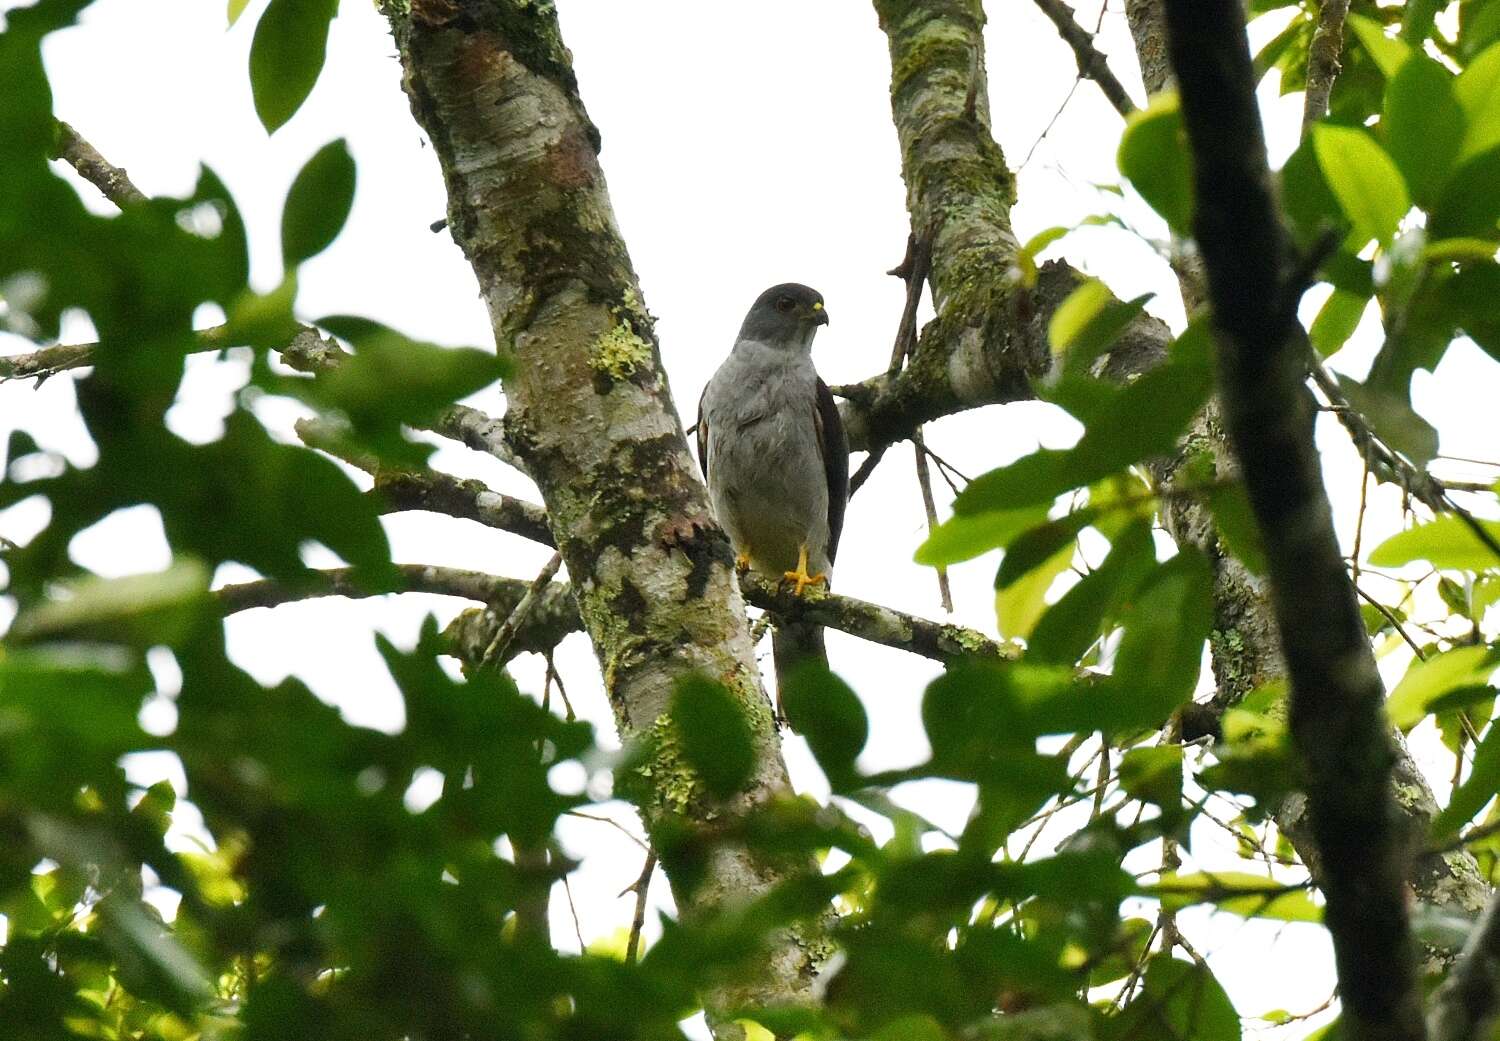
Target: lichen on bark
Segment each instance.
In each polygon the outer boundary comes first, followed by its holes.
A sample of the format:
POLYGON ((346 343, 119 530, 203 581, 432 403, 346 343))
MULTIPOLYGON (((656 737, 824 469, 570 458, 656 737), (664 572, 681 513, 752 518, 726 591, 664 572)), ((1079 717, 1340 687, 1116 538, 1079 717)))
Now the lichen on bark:
MULTIPOLYGON (((538 0, 387 0, 413 114, 430 137, 447 186, 450 229, 474 269, 501 350, 515 358, 515 372, 507 381, 506 438, 542 492, 555 540, 572 579, 580 616, 593 642, 623 740, 653 734, 649 794, 638 803, 649 831, 706 825, 710 815, 738 815, 791 790, 758 674, 727 540, 714 522, 660 364, 655 334, 615 220, 598 158, 599 135, 584 109, 552 4, 538 0), (692 771, 661 729, 676 681, 690 672, 732 678, 755 738, 756 768, 741 794, 711 805, 683 780, 692 771)), ((786 865, 769 865, 738 843, 714 844, 701 883, 689 889, 671 878, 683 918, 762 895, 789 873, 786 865)), ((742 1002, 794 1002, 805 994, 815 967, 804 944, 790 944, 746 987, 707 998, 710 1012, 742 1002)), ((716 1022, 716 1034, 734 1038, 738 1027, 716 1022)))

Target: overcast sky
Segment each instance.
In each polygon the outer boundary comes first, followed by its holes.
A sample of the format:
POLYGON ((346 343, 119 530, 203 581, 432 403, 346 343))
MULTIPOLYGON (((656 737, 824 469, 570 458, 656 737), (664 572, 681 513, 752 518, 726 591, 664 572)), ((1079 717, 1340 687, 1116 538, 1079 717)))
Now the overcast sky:
MULTIPOLYGON (((825 294, 833 324, 820 335, 814 358, 828 383, 856 381, 885 367, 904 287, 884 272, 901 260, 907 227, 895 134, 890 123, 886 45, 869 4, 767 0, 741 4, 559 0, 584 100, 603 137, 602 159, 617 215, 658 327, 667 371, 685 423, 753 297, 773 282, 802 280, 825 294)), ((98 0, 75 29, 50 37, 46 53, 58 113, 152 194, 186 194, 204 162, 227 182, 249 224, 255 285, 269 290, 281 277, 277 226, 283 194, 302 163, 330 138, 346 136, 360 169, 352 221, 334 246, 304 267, 298 310, 306 319, 340 311, 370 315, 426 340, 491 347, 493 340, 472 273, 447 234, 427 230, 446 210, 437 165, 401 94, 393 43, 369 0, 347 0, 333 25, 326 72, 303 110, 271 139, 255 120, 245 66, 253 24, 266 3, 256 0, 231 31, 216 0, 98 0)), ((1089 82, 1072 91, 1077 67, 1050 24, 1027 0, 989 0, 988 65, 995 134, 1014 169, 1024 161, 1014 219, 1019 238, 1108 209, 1156 239, 1166 231, 1138 201, 1097 190, 1118 180, 1113 157, 1122 123, 1089 82)), ((468 604, 438 597, 396 596, 356 603, 331 600, 244 613, 228 623, 234 658, 266 683, 294 672, 360 725, 400 727, 400 702, 373 649, 372 630, 409 644, 426 613, 445 621, 468 604)), ((897 447, 851 504, 835 577, 838 591, 935 617, 941 614, 932 573, 910 562, 925 528, 908 445, 897 447)), ((1313 1009, 1332 993, 1332 960, 1323 931, 1194 912, 1185 918, 1187 936, 1211 961, 1243 1014, 1313 1009)), ((869 708, 873 734, 862 764, 882 769, 925 757, 917 706, 932 663, 830 633, 831 664, 855 686, 869 708)), ((1048 405, 1020 404, 977 411, 929 427, 930 446, 970 476, 1037 448, 1071 444, 1079 427, 1048 405)), ((548 552, 516 537, 438 516, 406 515, 386 519, 398 559, 532 577, 548 552)), ((1483 458, 1492 452, 1494 365, 1471 347, 1456 348, 1436 378, 1417 377, 1418 406, 1441 427, 1445 453, 1483 458)), ((564 821, 567 848, 585 859, 572 888, 586 942, 628 925, 631 899, 614 896, 639 873, 640 852, 613 829, 588 821, 564 821)), ((1049 251, 1104 279, 1122 299, 1156 291, 1151 309, 1180 329, 1182 312, 1170 271, 1143 239, 1120 229, 1083 229, 1049 251)), ((42 386, 0 385, 0 438, 16 427, 82 465, 94 459, 65 377, 42 386)), ((169 556, 155 512, 145 507, 114 516, 75 540, 74 559, 105 576, 162 568, 169 556)), ((182 437, 212 440, 246 374, 243 364, 195 359, 169 422, 182 437)), ((575 634, 558 658, 575 707, 614 740, 588 641, 575 634)), ((954 569, 957 620, 993 634, 993 556, 954 569)), ((1335 502, 1351 538, 1359 465, 1336 428, 1322 430, 1335 502)), ((493 460, 447 444, 434 464, 534 498, 527 481, 493 460)), ((959 786, 934 784, 899 795, 948 827, 961 827, 971 800, 959 786)), ((1144 100, 1119 3, 1105 17, 1099 44, 1137 101, 1144 100)), ((1279 99, 1263 90, 1274 160, 1295 144, 1301 97, 1279 99)), ((0 534, 24 542, 46 516, 36 502, 0 514, 0 534)), ((1378 494, 1364 535, 1367 548, 1401 524, 1395 496, 1378 494)), ((1204 863, 1223 867, 1235 859, 1222 831, 1201 824, 1193 848, 1204 863)), ((826 792, 800 738, 786 741, 797 786, 826 792)), ((256 412, 287 441, 300 406, 264 399, 256 412)), ((1367 365, 1376 328, 1371 317, 1338 366, 1359 376, 1367 365)), ((573 947, 573 924, 560 890, 553 904, 557 942, 573 947)), ((181 775, 168 758, 132 764, 139 779, 181 775)), ((540 663, 528 656, 514 670, 525 687, 540 688, 540 663)), ((165 698, 149 710, 149 725, 170 728, 173 711, 165 698)), ((1444 475, 1492 479, 1494 470, 1447 464, 1444 475)), ((1450 762, 1419 740, 1419 754, 1442 777, 1450 762)), ((74 316, 63 339, 91 339, 87 318, 74 316)), ((494 390, 473 402, 498 414, 504 403, 494 390)), ((112 209, 80 181, 80 194, 102 214, 112 209)), ((1383 660, 1389 679, 1405 667, 1400 651, 1383 660)), ((0 354, 30 347, 0 333, 0 354)), ((1079 16, 1092 27, 1100 7, 1087 0, 1079 16)), ((638 833, 632 813, 615 803, 617 818, 638 833)), ((220 581, 246 578, 245 569, 223 568, 220 581)), ((940 515, 952 496, 938 483, 940 515)), ((0 626, 13 608, 0 596, 0 626)), ((667 907, 660 876, 652 894, 667 907)))

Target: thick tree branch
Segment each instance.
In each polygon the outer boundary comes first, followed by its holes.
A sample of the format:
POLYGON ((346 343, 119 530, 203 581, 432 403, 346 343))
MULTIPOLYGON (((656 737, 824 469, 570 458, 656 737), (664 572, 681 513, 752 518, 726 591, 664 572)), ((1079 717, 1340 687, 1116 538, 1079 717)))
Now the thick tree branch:
POLYGON ((148 197, 135 186, 124 169, 112 165, 68 123, 58 121, 58 158, 68 163, 79 175, 99 189, 103 195, 122 209, 147 201, 148 197))
MULTIPOLYGON (((991 133, 982 38, 984 15, 978 0, 876 0, 875 7, 888 38, 892 65, 891 104, 900 146, 912 229, 922 229, 931 246, 931 284, 937 317, 923 329, 905 370, 833 389, 845 400, 843 413, 852 448, 873 451, 908 437, 921 424, 970 407, 1032 398, 1031 382, 1051 367, 1047 330, 1052 314, 1084 277, 1064 262, 1044 264, 1034 287, 1023 287, 1009 279, 1018 247, 1010 222, 1015 182, 991 133)), ((1164 324, 1143 314, 1126 329, 1111 354, 1113 368, 1143 367, 1142 360, 1159 358, 1170 338, 1164 324)))
POLYGON ((1395 753, 1382 707, 1384 693, 1338 544, 1312 435, 1314 413, 1306 386, 1305 334, 1296 319, 1290 248, 1276 208, 1265 152, 1241 7, 1230 0, 1166 0, 1168 47, 1194 155, 1197 196, 1194 230, 1205 264, 1220 346, 1221 392, 1226 424, 1266 548, 1273 609, 1291 683, 1290 729, 1305 768, 1312 830, 1323 858, 1321 883, 1328 900, 1326 920, 1334 941, 1346 1029, 1353 1038, 1419 1039, 1424 1033, 1412 937, 1406 913, 1404 846, 1390 784, 1395 753))
POLYGON ((1427 1025, 1429 1041, 1475 1041, 1488 1036, 1486 1031, 1500 1006, 1500 897, 1492 899, 1470 933, 1462 951, 1444 981, 1433 994, 1427 1025))
MULTIPOLYGON (((614 218, 598 156, 599 136, 584 109, 552 5, 517 0, 392 0, 381 5, 390 19, 414 116, 430 138, 448 190, 448 227, 473 267, 500 348, 515 359, 503 431, 472 422, 461 410, 448 428, 512 445, 541 491, 559 550, 575 585, 579 614, 599 656, 606 690, 623 737, 639 741, 657 768, 639 778, 641 816, 654 836, 669 824, 677 832, 744 813, 791 790, 734 579, 728 540, 714 522, 662 370, 653 327, 614 218), (725 801, 677 780, 694 776, 670 734, 668 709, 677 680, 694 671, 720 678, 738 698, 753 726, 756 765, 743 790, 725 801)), ((816 924, 807 924, 770 939, 759 977, 704 997, 711 1026, 720 1038, 737 1038, 744 1032, 719 1014, 732 1007, 808 1000, 817 962, 816 924)), ((684 920, 707 914, 724 901, 754 899, 806 866, 770 863, 734 840, 716 844, 697 885, 686 886, 681 872, 667 872, 684 920)))
POLYGON ((1110 69, 1106 57, 1094 45, 1094 36, 1077 23, 1073 9, 1061 0, 1035 0, 1037 5, 1055 25, 1060 35, 1074 52, 1080 75, 1094 81, 1111 104, 1122 117, 1128 117, 1136 108, 1125 89, 1110 69))
POLYGON ((261 580, 224 586, 214 592, 224 615, 252 609, 271 607, 307 599, 330 596, 360 598, 398 592, 418 592, 452 596, 487 603, 519 602, 527 586, 525 582, 468 570, 413 564, 396 565, 398 580, 388 588, 374 588, 358 579, 355 569, 343 568, 320 571, 306 584, 289 586, 273 580, 261 580))
MULTIPOLYGON (((769 612, 776 621, 811 621, 868 641, 947 663, 969 657, 1000 661, 1014 659, 1015 650, 967 627, 941 623, 851 597, 815 592, 800 598, 780 586, 753 574, 740 576, 746 602, 769 612)), ((499 619, 494 612, 472 612, 455 620, 448 635, 464 660, 478 661, 493 639, 499 619)), ((555 640, 582 627, 576 612, 567 614, 560 600, 548 600, 557 604, 556 609, 542 612, 548 617, 543 630, 555 640)), ((528 649, 534 649, 539 640, 532 622, 520 630, 529 635, 528 649)), ((526 583, 502 579, 506 596, 526 583)), ((548 598, 556 598, 567 587, 554 584, 548 587, 548 598)))
POLYGON ((480 480, 463 479, 438 471, 377 471, 375 485, 370 494, 378 499, 386 512, 414 510, 442 513, 456 518, 472 520, 490 527, 510 532, 548 546, 555 544, 544 509, 537 504, 493 491, 480 480))
POLYGON ((539 505, 496 492, 477 479, 462 479, 440 471, 394 469, 383 467, 378 459, 349 450, 334 425, 320 418, 298 420, 295 425, 296 432, 305 444, 339 458, 374 477, 374 487, 366 494, 378 504, 381 512, 422 511, 441 513, 461 519, 473 520, 490 527, 507 531, 549 546, 554 544, 545 510, 539 505))

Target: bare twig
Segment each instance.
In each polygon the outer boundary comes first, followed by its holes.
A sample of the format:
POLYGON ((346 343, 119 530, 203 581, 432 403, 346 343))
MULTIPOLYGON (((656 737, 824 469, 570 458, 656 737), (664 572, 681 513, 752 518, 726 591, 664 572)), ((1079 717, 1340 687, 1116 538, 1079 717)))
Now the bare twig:
MULTIPOLYGON (((916 474, 925 512, 929 534, 935 530, 939 524, 931 483, 931 476, 927 461, 922 435, 920 429, 912 437, 915 453, 916 474)), ((936 572, 941 604, 946 613, 953 614, 954 608, 948 574, 945 566, 937 565, 936 572)))
POLYGON ((1035 0, 1037 5, 1055 25, 1061 37, 1074 52, 1080 76, 1094 81, 1111 104, 1122 117, 1127 117, 1137 109, 1128 93, 1109 68, 1107 60, 1094 44, 1094 36, 1076 22, 1073 10, 1062 0, 1035 0))
POLYGON ((481 667, 490 666, 503 661, 506 652, 535 604, 562 566, 562 552, 554 552, 505 620, 498 628, 477 664, 481 667))
POLYGON ((1401 622, 1391 610, 1360 587, 1355 586, 1359 596, 1381 613, 1413 651, 1419 660, 1425 660, 1425 655, 1420 647, 1406 631, 1401 622))
POLYGON ((637 880, 620 895, 633 891, 635 895, 635 906, 630 933, 628 939, 625 959, 628 964, 636 962, 644 921, 650 882, 657 863, 657 858, 654 850, 648 850, 643 870, 637 880))
POLYGON ((103 195, 122 209, 145 202, 149 198, 135 186, 124 169, 111 164, 68 123, 58 121, 58 158, 68 163, 79 175, 99 189, 103 195))
POLYGON ((1448 494, 1446 486, 1426 470, 1408 461, 1377 434, 1360 411, 1347 400, 1336 380, 1311 353, 1309 372, 1315 384, 1335 409, 1337 417, 1373 472, 1394 483, 1436 513, 1449 512, 1455 514, 1478 540, 1495 554, 1500 564, 1500 544, 1478 520, 1448 494))

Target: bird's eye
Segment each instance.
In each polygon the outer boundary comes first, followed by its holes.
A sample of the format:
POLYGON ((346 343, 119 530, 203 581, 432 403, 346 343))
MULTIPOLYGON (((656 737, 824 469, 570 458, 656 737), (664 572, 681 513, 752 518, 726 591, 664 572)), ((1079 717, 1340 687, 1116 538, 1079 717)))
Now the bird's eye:
POLYGON ((789 313, 795 308, 795 302, 789 297, 780 297, 775 304, 777 310, 783 313, 789 313))

